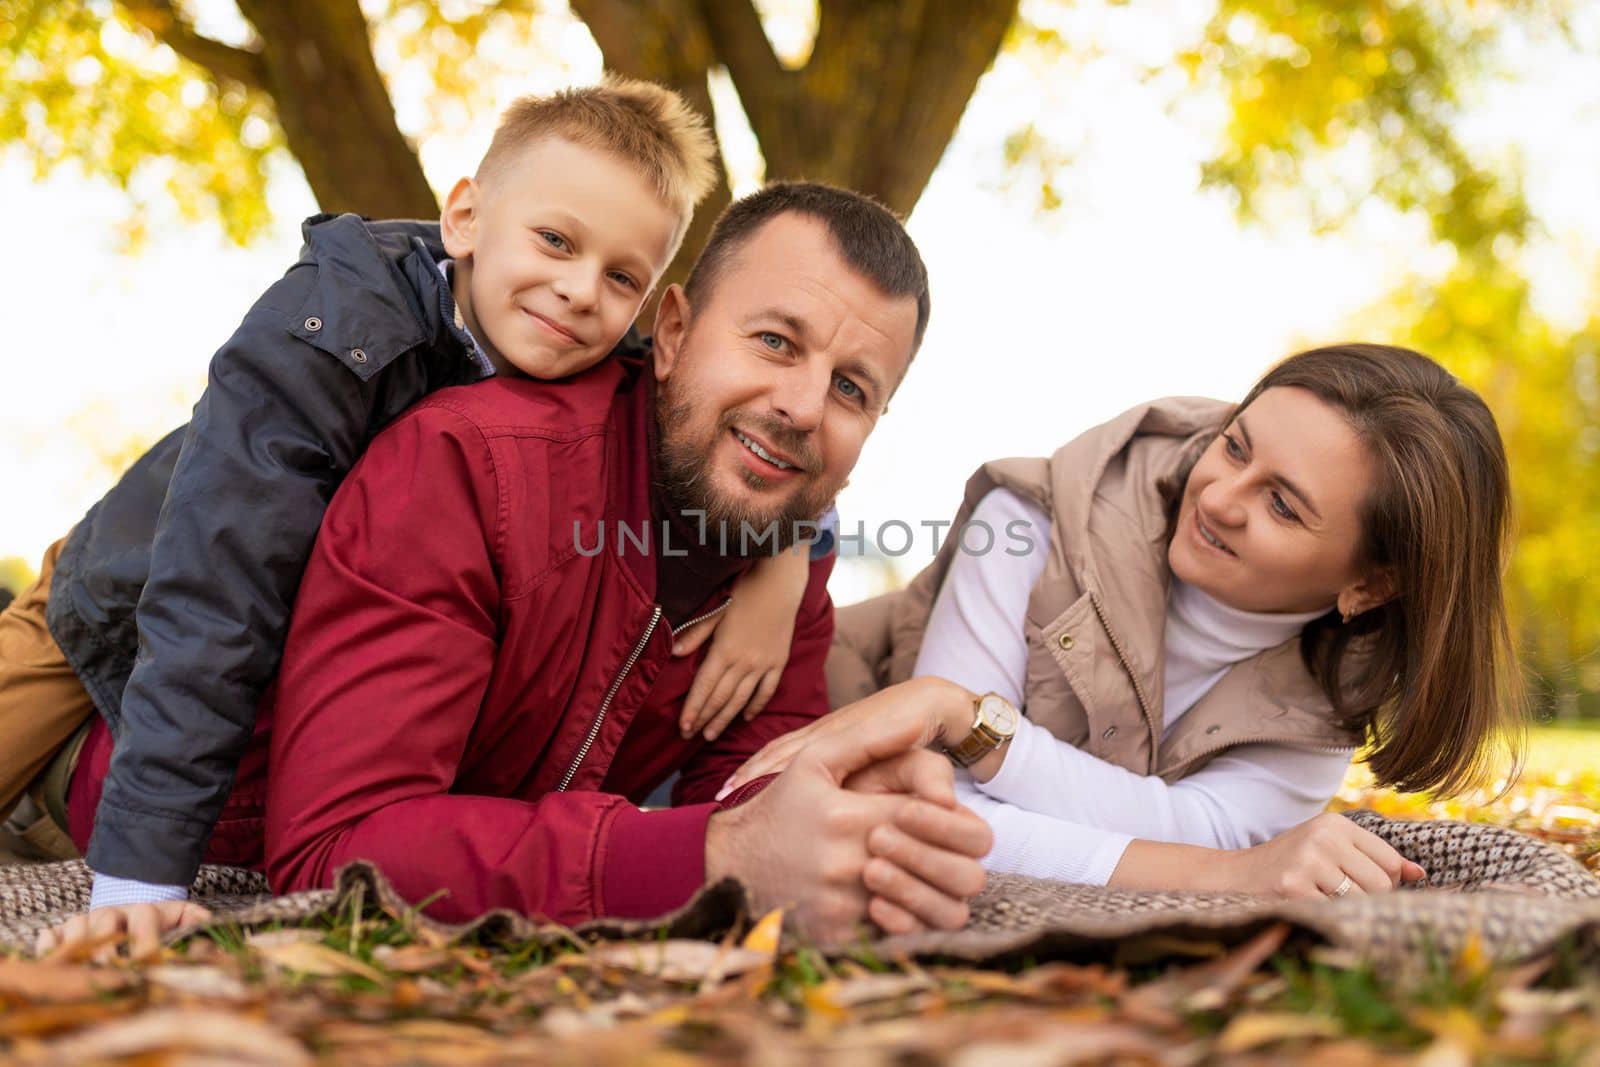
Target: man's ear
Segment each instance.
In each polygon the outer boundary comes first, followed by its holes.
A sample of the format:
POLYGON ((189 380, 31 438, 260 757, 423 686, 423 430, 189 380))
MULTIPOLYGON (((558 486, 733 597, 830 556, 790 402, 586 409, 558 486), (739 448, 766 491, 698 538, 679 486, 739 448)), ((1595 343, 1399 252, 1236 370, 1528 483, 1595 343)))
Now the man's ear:
POLYGON ((471 177, 462 177, 452 188, 446 199, 440 218, 441 235, 447 254, 453 259, 461 259, 470 256, 474 250, 482 191, 477 182, 471 177))
POLYGON ((652 337, 653 358, 652 363, 657 381, 665 381, 670 375, 680 355, 684 339, 688 332, 691 313, 687 297, 681 285, 674 282, 663 291, 656 317, 652 337))
POLYGON ((1392 567, 1377 567, 1370 570, 1340 591, 1336 605, 1338 612, 1347 620, 1387 603, 1397 595, 1399 586, 1396 573, 1392 567))

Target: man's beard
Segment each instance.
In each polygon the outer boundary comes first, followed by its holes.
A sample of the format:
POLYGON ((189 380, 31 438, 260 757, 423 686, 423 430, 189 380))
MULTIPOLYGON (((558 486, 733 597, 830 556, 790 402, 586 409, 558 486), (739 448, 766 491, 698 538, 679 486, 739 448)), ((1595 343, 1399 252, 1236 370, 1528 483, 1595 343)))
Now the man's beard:
MULTIPOLYGON (((704 532, 704 543, 722 545, 729 554, 742 555, 760 551, 774 554, 790 547, 808 530, 815 536, 815 523, 841 487, 821 484, 812 473, 822 464, 808 436, 772 417, 732 411, 721 416, 709 441, 693 441, 688 434, 694 423, 694 405, 671 395, 669 378, 658 395, 657 476, 659 490, 668 507, 685 516, 704 532), (713 485, 711 454, 720 437, 730 433, 735 423, 748 427, 798 462, 805 481, 782 502, 764 507, 727 497, 713 485), (776 543, 767 534, 775 529, 776 543)), ((751 488, 759 490, 772 484, 756 473, 741 467, 739 474, 751 488)))

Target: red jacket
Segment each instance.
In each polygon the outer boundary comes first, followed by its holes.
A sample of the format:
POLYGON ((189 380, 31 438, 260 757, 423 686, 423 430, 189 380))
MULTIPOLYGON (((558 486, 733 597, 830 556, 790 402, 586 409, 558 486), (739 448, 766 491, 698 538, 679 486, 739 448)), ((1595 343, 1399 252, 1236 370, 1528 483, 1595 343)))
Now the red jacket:
POLYGON ((264 798, 265 871, 277 893, 329 885, 338 867, 359 857, 375 862, 408 900, 446 892, 428 912, 455 921, 503 906, 570 924, 597 916, 654 916, 683 903, 703 881, 704 832, 719 785, 764 743, 827 712, 823 665, 832 635, 832 606, 825 588, 832 557, 814 563, 782 681, 763 714, 709 744, 679 737, 676 720, 701 655, 672 659, 671 631, 653 601, 655 560, 615 533, 619 520, 636 534, 649 524, 647 425, 654 391, 637 364, 616 360, 562 384, 496 380, 434 393, 377 437, 332 500, 299 590, 282 665, 207 859, 259 865, 264 798), (646 813, 633 805, 680 767, 674 809, 646 813), (603 521, 604 550, 594 552, 603 521))

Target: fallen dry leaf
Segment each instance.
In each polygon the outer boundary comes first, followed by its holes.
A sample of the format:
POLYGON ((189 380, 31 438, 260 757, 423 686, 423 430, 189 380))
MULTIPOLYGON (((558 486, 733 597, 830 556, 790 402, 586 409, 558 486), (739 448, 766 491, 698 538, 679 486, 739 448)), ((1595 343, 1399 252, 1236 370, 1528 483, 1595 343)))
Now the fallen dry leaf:
POLYGON ((75 1067, 92 1061, 170 1053, 213 1057, 252 1067, 299 1067, 313 1062, 303 1045, 275 1029, 239 1014, 175 1009, 151 1011, 133 1018, 112 1022, 18 1053, 15 1062, 44 1067, 75 1067))
POLYGON ((1165 977, 1139 987, 1128 994, 1127 1001, 1142 1002, 1142 1006, 1158 1010, 1214 1010, 1227 1004, 1235 990, 1282 946, 1290 931, 1288 924, 1276 923, 1265 928, 1225 955, 1205 963, 1174 971, 1165 977))
POLYGON ((783 907, 770 911, 759 920, 742 941, 741 947, 751 951, 775 955, 781 943, 783 922, 785 915, 783 907))
POLYGON ((898 974, 887 973, 867 975, 848 979, 836 979, 824 982, 806 991, 805 1000, 808 1007, 830 1013, 842 1014, 850 1009, 869 1003, 897 998, 936 988, 936 984, 927 974, 898 974))
POLYGON ((1451 1038, 1440 1038, 1419 1053, 1414 1061, 1415 1067, 1473 1067, 1475 1057, 1471 1049, 1461 1042, 1451 1038))
POLYGON ((257 931, 249 933, 246 937, 246 944, 252 948, 266 948, 305 942, 320 942, 324 939, 321 931, 308 928, 287 927, 282 929, 257 931))
POLYGON ((586 957, 574 957, 574 963, 588 962, 591 966, 607 966, 636 972, 674 982, 698 982, 714 972, 722 978, 733 977, 770 963, 770 954, 745 948, 685 939, 671 939, 657 942, 617 942, 596 946, 586 957))
POLYGON ((219 967, 208 965, 164 964, 147 968, 143 973, 151 985, 186 995, 238 1003, 251 999, 251 994, 240 979, 219 967))
POLYGON ((0 1013, 0 1038, 26 1038, 47 1036, 84 1026, 97 1025, 135 1010, 140 1006, 131 997, 109 1002, 101 999, 10 1007, 0 1013))
POLYGON ((1544 1016, 1559 1015, 1580 1009, 1595 1000, 1595 992, 1579 988, 1564 990, 1503 989, 1496 994, 1496 1005, 1508 1015, 1525 1016, 1544 1016))
POLYGON ((138 982, 138 976, 130 971, 106 967, 14 959, 0 959, 0 995, 36 1002, 50 1002, 80 1000, 123 989, 138 982))
POLYGON ((1340 1036, 1341 1028, 1336 1020, 1324 1016, 1303 1014, 1257 1012, 1238 1015, 1231 1020, 1216 1041, 1216 1051, 1227 1054, 1243 1052, 1276 1042, 1300 1038, 1328 1038, 1340 1036))
POLYGON ((459 954, 431 946, 414 944, 399 947, 386 945, 378 947, 373 953, 374 959, 387 970, 396 973, 415 974, 438 970, 447 969, 461 962, 459 954))
POLYGON ((1155 1061, 1165 1049, 1149 1035, 1134 1027, 1114 1024, 1093 1024, 1073 1027, 1043 1027, 1015 1040, 989 1040, 973 1042, 951 1053, 948 1062, 953 1067, 1069 1067, 1074 1064, 1112 1061, 1125 1057, 1136 1061, 1155 1061))
POLYGON ((352 957, 321 944, 307 941, 292 941, 255 947, 257 955, 264 960, 286 970, 319 977, 357 976, 382 985, 386 980, 382 973, 352 957))

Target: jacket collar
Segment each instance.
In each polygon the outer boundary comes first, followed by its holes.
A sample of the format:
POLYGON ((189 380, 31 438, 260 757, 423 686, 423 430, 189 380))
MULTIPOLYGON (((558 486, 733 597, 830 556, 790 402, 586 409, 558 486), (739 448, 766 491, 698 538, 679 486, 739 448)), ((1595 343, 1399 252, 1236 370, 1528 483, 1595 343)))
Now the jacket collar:
POLYGON ((312 290, 290 324, 290 332, 339 359, 363 381, 369 380, 404 352, 427 343, 468 361, 472 360, 464 339, 456 335, 442 309, 450 294, 435 264, 445 257, 437 223, 410 221, 368 221, 354 214, 320 215, 309 218, 301 225, 305 244, 300 261, 314 264, 318 273, 312 290))

